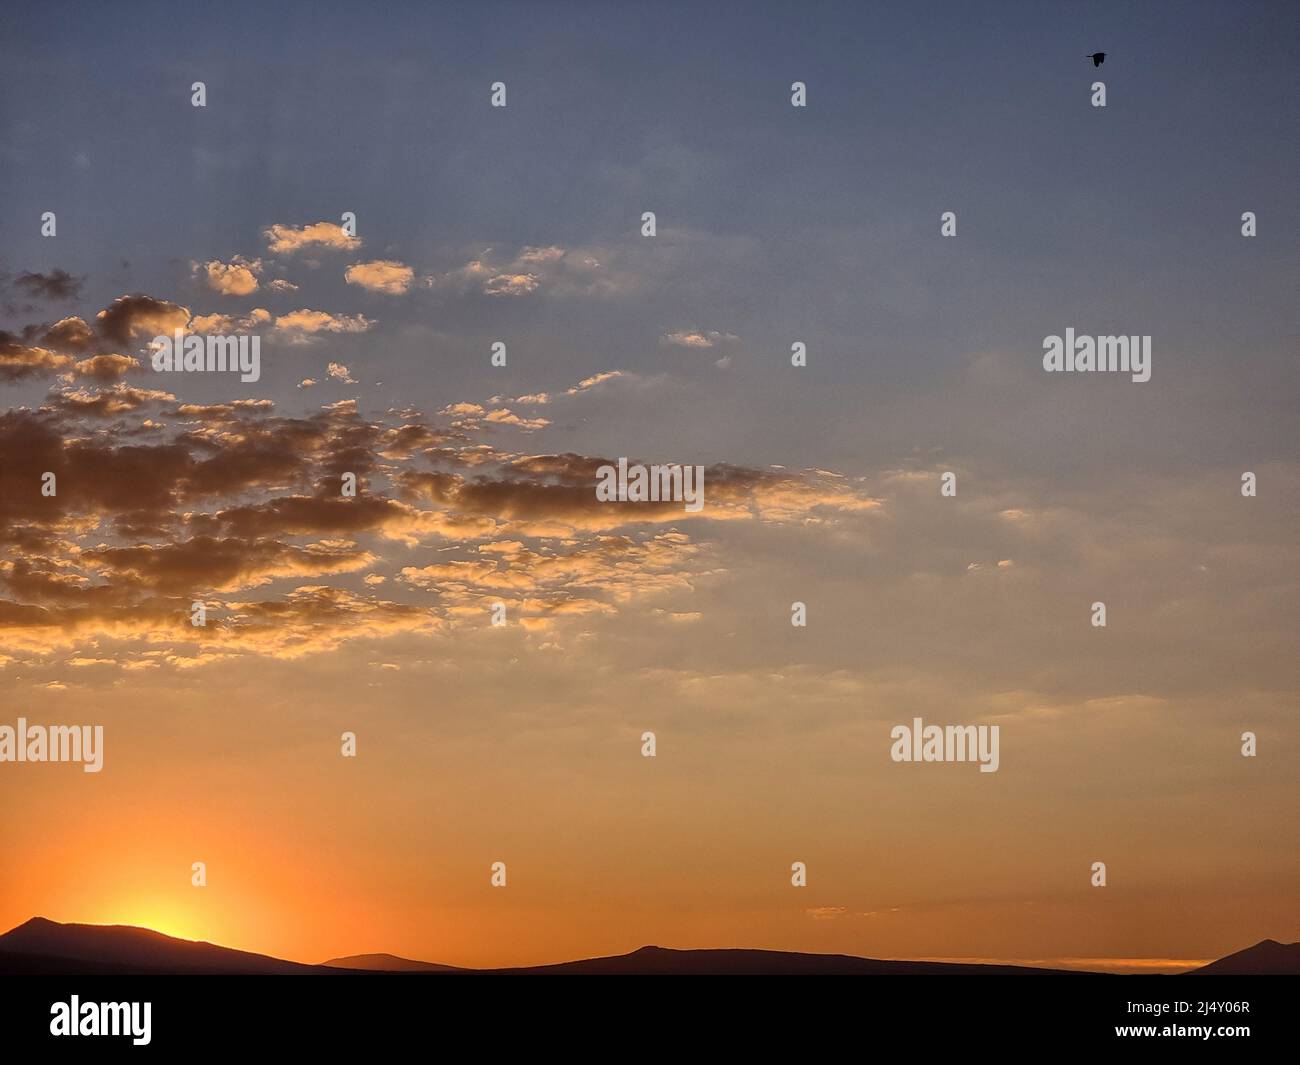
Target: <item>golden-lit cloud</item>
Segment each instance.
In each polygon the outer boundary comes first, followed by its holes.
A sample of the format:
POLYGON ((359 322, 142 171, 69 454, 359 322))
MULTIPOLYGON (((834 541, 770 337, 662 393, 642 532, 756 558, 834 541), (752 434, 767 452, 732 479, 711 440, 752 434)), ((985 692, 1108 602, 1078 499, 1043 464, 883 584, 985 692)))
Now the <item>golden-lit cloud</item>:
POLYGON ((47 401, 47 408, 69 413, 99 417, 112 417, 134 411, 147 404, 174 402, 176 397, 165 391, 132 387, 120 383, 110 388, 68 390, 52 393, 47 401))
MULTIPOLYGON (((306 417, 280 417, 269 399, 249 398, 217 403, 179 402, 171 392, 116 386, 53 392, 41 411, 0 415, 0 447, 17 458, 0 470, 0 513, 9 542, 29 545, 24 559, 0 571, 0 648, 81 647, 105 637, 150 646, 199 643, 210 651, 177 657, 177 669, 217 661, 211 654, 306 655, 357 638, 479 625, 484 597, 495 596, 519 617, 523 631, 551 640, 562 622, 608 614, 639 598, 688 593, 710 566, 700 544, 670 526, 682 521, 754 519, 805 523, 823 512, 844 514, 872 504, 864 494, 829 475, 797 475, 718 466, 706 468, 707 505, 700 515, 688 515, 679 503, 602 503, 595 494, 596 471, 607 460, 574 454, 512 454, 474 439, 492 427, 545 429, 545 419, 522 420, 507 408, 452 402, 441 411, 451 428, 440 428, 408 410, 396 425, 363 419, 353 401, 340 401, 306 417), (200 635, 184 630, 184 605, 195 595, 209 598, 216 624, 200 635), (40 495, 41 470, 58 477, 58 495, 40 495), (258 588, 263 598, 232 603, 222 596, 258 588), (439 544, 456 551, 450 559, 418 559, 439 544), (358 477, 355 497, 339 491, 344 472, 358 477), (413 592, 433 597, 418 609, 403 600, 413 592), (368 596, 333 583, 358 579, 368 596), (377 597, 374 590, 390 587, 392 599, 377 597)), ((657 615, 676 623, 698 620, 698 612, 676 610, 657 615)), ((618 376, 613 372, 588 378, 579 389, 618 376)))
POLYGON ((128 373, 140 368, 140 361, 133 357, 117 354, 100 354, 74 362, 73 369, 77 375, 92 378, 101 382, 110 382, 117 381, 128 373))
POLYGON ((186 327, 191 317, 188 309, 168 301, 144 295, 120 296, 97 315, 97 324, 100 333, 110 341, 124 346, 143 336, 164 335, 186 327))
POLYGON ((233 315, 218 313, 194 316, 191 320, 188 327, 191 332, 203 334, 216 334, 225 335, 249 333, 269 325, 273 317, 270 311, 264 308, 255 308, 243 315, 233 315))
POLYGON ((45 376, 70 364, 72 359, 44 348, 30 346, 22 343, 11 334, 0 332, 0 380, 12 382, 35 376, 45 376))
POLYGON ((350 265, 345 272, 346 281, 370 291, 393 295, 400 295, 406 293, 412 284, 414 273, 410 267, 394 260, 376 260, 350 265))
POLYGON ((339 224, 323 221, 298 227, 282 224, 274 224, 264 229, 263 234, 267 240, 269 251, 274 254, 291 254, 306 248, 319 248, 337 250, 355 250, 361 246, 361 239, 349 235, 339 224))
MULTIPOLYGON (((574 386, 566 389, 557 395, 564 397, 572 397, 581 395, 611 381, 629 376, 622 371, 615 370, 601 372, 584 379, 574 386)), ((549 405, 555 397, 551 393, 540 392, 527 394, 512 398, 501 396, 493 396, 489 402, 495 404, 511 404, 526 406, 549 405)), ((482 411, 484 409, 473 404, 477 410, 482 411)))
POLYGON ((705 331, 693 330, 685 330, 665 333, 661 339, 663 344, 690 348, 711 349, 722 343, 736 341, 740 339, 733 334, 712 330, 705 331))
POLYGON ((602 384, 616 379, 625 376, 622 371, 606 371, 588 377, 580 381, 577 385, 566 390, 566 395, 577 395, 597 387, 602 384))
POLYGON ((56 322, 43 333, 39 342, 57 351, 79 354, 89 351, 94 345, 96 340, 96 333, 81 317, 69 316, 56 322))
POLYGON ((540 286, 540 280, 536 275, 529 273, 501 273, 487 278, 483 287, 484 293, 488 295, 499 295, 514 296, 525 295, 533 292, 540 286))
POLYGON ((374 322, 363 315, 335 315, 328 312, 304 308, 275 318, 275 329, 296 339, 307 339, 316 334, 325 333, 357 333, 366 331, 373 326, 374 322))
POLYGON ((231 262, 225 263, 219 260, 211 260, 205 263, 194 263, 193 268, 195 274, 203 277, 208 287, 214 291, 226 295, 239 296, 248 295, 258 290, 259 278, 263 265, 260 260, 249 260, 237 255, 231 262))
POLYGON ((87 572, 106 579, 109 587, 127 586, 165 593, 189 594, 206 591, 225 592, 260 586, 280 578, 310 578, 365 569, 374 563, 377 557, 347 541, 311 543, 301 547, 273 541, 201 536, 164 545, 137 544, 129 547, 98 547, 83 552, 79 560, 87 572))

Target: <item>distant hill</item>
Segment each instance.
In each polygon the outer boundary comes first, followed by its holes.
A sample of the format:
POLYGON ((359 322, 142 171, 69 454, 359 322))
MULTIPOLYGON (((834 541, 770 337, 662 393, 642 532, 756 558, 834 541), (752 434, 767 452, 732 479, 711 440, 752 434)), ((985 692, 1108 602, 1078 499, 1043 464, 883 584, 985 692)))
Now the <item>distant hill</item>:
POLYGON ((977 975, 1101 975, 1092 973, 1019 966, 877 960, 847 955, 813 954, 751 949, 707 949, 683 950, 646 946, 628 954, 532 967, 490 970, 497 973, 533 975, 977 975))
POLYGON ((375 953, 334 958, 320 964, 326 967, 381 972, 460 972, 471 971, 458 967, 408 959, 385 953, 375 953))
POLYGON ((361 955, 337 958, 321 964, 358 970, 394 972, 453 972, 506 975, 725 975, 872 974, 920 975, 929 974, 1041 975, 1078 975, 1076 971, 1056 970, 1019 966, 885 961, 842 955, 825 955, 749 949, 677 950, 648 945, 628 954, 536 966, 475 970, 409 960, 385 954, 361 955))
POLYGON ((1271 939, 1265 939, 1259 943, 1183 975, 1300 975, 1300 943, 1283 944, 1271 939))
POLYGON ((170 973, 181 974, 302 974, 334 971, 200 942, 183 940, 138 927, 64 924, 36 917, 0 936, 0 972, 64 974, 170 973))

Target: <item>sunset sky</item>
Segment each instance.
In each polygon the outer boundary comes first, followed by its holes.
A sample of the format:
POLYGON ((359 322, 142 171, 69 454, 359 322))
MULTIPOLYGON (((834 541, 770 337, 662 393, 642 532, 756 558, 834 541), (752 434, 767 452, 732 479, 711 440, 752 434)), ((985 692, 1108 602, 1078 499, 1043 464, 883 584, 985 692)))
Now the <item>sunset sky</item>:
POLYGON ((661 946, 752 947, 902 957, 1145 965, 1214 958, 1265 938, 1300 940, 1297 403, 1297 18, 1293 4, 924 5, 828 4, 238 4, 198 6, 11 3, 0 16, 0 723, 103 724, 105 767, 0 763, 0 932, 31 918, 130 924, 303 961, 378 951, 455 965, 523 965, 661 946), (1152 378, 1043 373, 1042 338, 1067 330, 1152 336, 1152 378), (154 372, 147 345, 170 330, 261 336, 261 379, 154 372), (705 466, 705 508, 596 501, 596 467, 620 458, 705 466), (1001 768, 891 762, 889 729, 913 721, 1000 725, 1001 768), (189 625, 193 600, 209 603, 208 626, 189 625), (492 862, 508 864, 508 887, 489 886, 492 862), (941 212, 957 212, 957 237, 940 237, 941 212), (1259 735, 1259 757, 1241 757, 1244 730, 1259 735), (808 863, 808 887, 790 886, 793 861, 808 863), (808 107, 789 105, 794 80, 807 82, 808 107), (1106 108, 1088 104, 1093 80, 1107 83, 1106 108))

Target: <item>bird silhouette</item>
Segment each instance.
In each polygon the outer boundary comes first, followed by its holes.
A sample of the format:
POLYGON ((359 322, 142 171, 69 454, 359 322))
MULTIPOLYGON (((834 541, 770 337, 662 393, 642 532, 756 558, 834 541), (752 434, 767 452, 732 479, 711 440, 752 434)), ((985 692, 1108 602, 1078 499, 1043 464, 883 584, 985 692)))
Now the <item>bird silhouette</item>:
POLYGON ((1107 54, 1103 52, 1097 52, 1085 58, 1090 58, 1093 62, 1095 67, 1099 67, 1104 61, 1107 54))

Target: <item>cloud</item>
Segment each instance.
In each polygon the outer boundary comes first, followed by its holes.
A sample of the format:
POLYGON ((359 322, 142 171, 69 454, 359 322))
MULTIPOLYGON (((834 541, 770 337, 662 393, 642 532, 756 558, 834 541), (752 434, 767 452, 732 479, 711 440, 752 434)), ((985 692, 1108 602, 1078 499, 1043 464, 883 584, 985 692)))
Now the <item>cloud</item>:
POLYGON ((14 281, 14 287, 31 296, 49 300, 71 300, 80 297, 83 280, 74 277, 62 269, 55 269, 47 274, 32 272, 19 274, 14 281))
POLYGON ((471 539, 492 534, 497 523, 488 518, 462 516, 444 510, 424 511, 400 500, 367 496, 353 498, 295 495, 278 497, 262 503, 233 506, 199 518, 191 524, 195 529, 248 538, 272 536, 355 536, 365 533, 377 534, 383 539, 413 544, 423 539, 471 539))
POLYGON ((697 611, 688 612, 668 611, 661 609, 656 609, 651 612, 653 616, 660 618, 672 624, 693 624, 701 620, 704 615, 697 611))
POLYGON ((845 515, 879 509, 880 501, 831 474, 774 472, 722 464, 704 468, 705 506, 698 512, 685 512, 682 502, 602 502, 594 495, 599 466, 614 465, 614 460, 565 453, 558 455, 525 455, 509 459, 497 475, 465 478, 453 473, 409 471, 396 477, 407 497, 434 501, 465 513, 491 515, 500 520, 514 520, 531 529, 605 531, 641 524, 677 523, 684 521, 760 521, 773 524, 796 523, 806 526, 830 525, 845 515))
POLYGON ((178 404, 172 413, 181 418, 194 418, 209 422, 223 422, 237 419, 248 413, 269 411, 275 407, 274 401, 267 399, 245 399, 222 404, 196 404, 184 403, 178 404))
POLYGON ((504 425, 531 431, 547 427, 550 423, 546 418, 527 418, 515 414, 507 408, 501 407, 490 410, 479 404, 468 402, 458 402, 444 407, 440 413, 455 419, 452 424, 459 429, 475 429, 487 425, 504 425))
POLYGON ((263 234, 267 240, 269 251, 274 254, 291 254, 308 247, 344 250, 355 250, 361 246, 361 240, 348 234, 340 225, 324 221, 299 227, 280 224, 274 224, 264 229, 263 234))
POLYGON ((336 315, 326 312, 304 308, 275 318, 275 330, 289 335, 292 340, 304 341, 319 333, 352 333, 365 332, 376 323, 362 315, 336 315))
MULTIPOLYGON (((681 505, 601 504, 594 498, 595 469, 605 460, 571 453, 511 454, 477 441, 474 434, 518 418, 508 409, 449 403, 446 416, 473 423, 460 431, 427 426, 416 411, 401 411, 394 423, 363 419, 353 401, 331 404, 308 417, 284 417, 264 397, 201 405, 119 383, 111 388, 58 391, 40 411, 0 414, 0 450, 10 459, 0 467, 0 538, 17 549, 0 568, 0 649, 44 650, 68 646, 91 658, 96 640, 168 648, 167 667, 188 668, 242 653, 294 657, 331 649, 348 640, 481 628, 483 596, 506 600, 523 634, 554 641, 567 623, 617 611, 635 598, 689 592, 715 568, 710 550, 674 528, 655 528, 685 518, 681 505), (210 603, 210 624, 199 634, 188 625, 188 605, 196 594, 210 603), (433 598, 416 606, 377 597, 382 588, 397 598, 417 589, 433 598), (39 490, 43 470, 57 475, 58 494, 45 499, 39 490), (357 473, 358 496, 340 494, 341 473, 357 473), (264 588, 258 600, 227 596, 264 588)), ((822 509, 839 514, 862 501, 840 478, 710 467, 718 498, 705 509, 708 517, 806 523, 822 509)), ((698 621, 699 610, 665 609, 652 617, 677 624, 698 621)))
POLYGON ((91 549, 81 556, 81 565, 88 571, 135 590, 145 589, 163 593, 192 594, 241 590, 270 583, 274 579, 312 577, 351 572, 371 567, 377 557, 349 542, 315 543, 300 547, 274 541, 202 536, 161 546, 140 544, 129 547, 91 549))
MULTIPOLYGON (((104 427, 91 436, 80 431, 73 419, 114 409, 127 413, 149 401, 167 402, 167 394, 119 388, 103 393, 59 394, 42 412, 12 411, 0 416, 0 450, 8 459, 0 468, 0 537, 37 539, 74 521, 113 521, 136 528, 169 529, 182 520, 181 512, 199 502, 275 486, 333 478, 336 492, 340 470, 356 470, 363 477, 376 461, 372 450, 381 432, 346 410, 327 410, 308 418, 275 418, 270 400, 251 400, 213 407, 178 406, 171 414, 191 420, 141 443, 139 426, 104 427), (57 474, 58 495, 47 499, 32 491, 45 470, 57 474)), ((197 523, 201 513, 186 519, 197 523)))
MULTIPOLYGON (((580 395, 610 381, 627 376, 623 371, 606 371, 587 377, 574 386, 564 390, 561 395, 566 397, 580 395)), ((553 398, 552 393, 540 392, 510 398, 502 396, 493 396, 489 402, 496 404, 508 403, 525 406, 550 404, 553 398)), ((476 404, 459 404, 462 413, 470 413, 470 407, 475 412, 482 413, 484 409, 476 404)), ((450 408, 446 408, 443 413, 456 413, 450 408)))
POLYGON ((704 349, 711 349, 721 343, 739 341, 738 337, 733 334, 711 330, 707 331, 677 331, 664 334, 661 338, 661 342, 667 345, 704 349))
MULTIPOLYGON (((325 312, 302 310, 277 318, 264 308, 254 308, 242 316, 220 313, 192 316, 185 306, 147 295, 136 294, 117 297, 89 323, 73 315, 49 325, 28 325, 18 334, 0 331, 0 381, 10 382, 62 373, 65 384, 78 375, 107 383, 118 380, 141 364, 137 358, 118 349, 140 346, 142 341, 180 329, 202 334, 237 334, 271 328, 298 343, 318 332, 351 332, 367 330, 373 323, 362 316, 334 316, 325 312)), ((233 275, 224 274, 220 283, 225 284, 233 275)))
POLYGON ((356 384, 357 382, 353 379, 347 366, 336 362, 329 362, 327 369, 327 375, 331 378, 345 384, 356 384))
POLYGON ((546 427, 550 424, 549 420, 542 418, 527 418, 516 414, 505 408, 499 408, 488 412, 483 420, 486 424, 507 425, 532 431, 546 427))
POLYGON ((44 345, 58 351, 78 354, 89 352, 95 344, 97 336, 94 330, 80 317, 73 316, 62 319, 45 329, 40 342, 44 345))
POLYGON ((593 375, 582 380, 575 386, 566 390, 566 395, 576 395, 590 390, 604 383, 624 376, 623 371, 607 371, 593 375))
POLYGON ((557 262, 564 257, 566 253, 564 248, 557 246, 549 246, 545 247, 525 247, 518 256, 516 261, 520 263, 533 264, 544 264, 557 262))
POLYGON ((572 530, 613 530, 629 524, 676 522, 690 516, 679 502, 630 503, 602 502, 595 495, 595 467, 604 464, 601 460, 583 459, 593 467, 590 479, 564 478, 568 483, 518 477, 478 477, 467 479, 454 474, 410 472, 399 476, 399 482, 410 498, 431 501, 465 514, 489 516, 499 520, 514 521, 559 535, 572 530))
POLYGON ((631 274, 608 269, 591 249, 568 249, 553 245, 543 247, 525 246, 512 256, 499 255, 491 248, 486 248, 459 267, 428 278, 425 282, 436 289, 494 296, 520 297, 544 290, 560 296, 608 295, 630 290, 635 282, 631 274))
POLYGON ((237 255, 229 264, 216 260, 194 264, 193 269, 196 275, 202 275, 205 279, 208 287, 222 294, 238 296, 248 295, 256 291, 259 286, 258 276, 262 269, 262 262, 258 260, 249 260, 237 255))
POLYGON ((140 368, 140 362, 134 357, 117 354, 101 354, 77 361, 73 366, 74 372, 80 376, 89 377, 102 382, 111 382, 119 380, 129 372, 140 368))
POLYGON ((345 276, 347 283, 357 285, 370 291, 393 295, 400 295, 406 293, 412 284, 414 273, 410 267, 394 260, 377 260, 354 264, 346 269, 345 276))
POLYGON ((208 625, 198 629, 189 623, 190 601, 189 597, 148 596, 126 605, 105 600, 77 606, 39 606, 0 601, 0 643, 20 649, 44 653, 57 648, 76 647, 105 637, 166 649, 165 663, 179 669, 223 661, 239 654, 268 656, 288 660, 334 651, 348 640, 384 638, 402 634, 434 634, 444 625, 432 608, 390 602, 323 585, 303 585, 271 600, 235 600, 213 603, 208 625), (180 654, 176 649, 193 647, 195 654, 180 654))
POLYGON ((227 335, 249 333, 271 324, 273 317, 270 311, 263 308, 254 308, 244 315, 228 315, 220 313, 196 316, 189 321, 189 330, 194 333, 227 335))
POLYGON ((483 291, 488 295, 499 295, 516 296, 529 294, 537 289, 540 284, 539 278, 534 274, 528 273, 524 274, 516 273, 514 274, 498 274, 490 277, 484 282, 483 291))
POLYGON ((127 345, 141 335, 153 336, 167 334, 186 327, 190 320, 190 310, 168 301, 144 295, 129 295, 119 297, 97 315, 98 330, 103 337, 118 345, 127 345))
POLYGON ((619 605, 643 597, 671 591, 690 591, 701 549, 681 533, 669 532, 636 536, 600 536, 559 548, 544 546, 497 551, 485 544, 478 557, 402 568, 397 580, 437 596, 452 614, 487 597, 505 601, 512 615, 541 619, 614 613, 619 605))
POLYGON ((59 410, 71 414, 107 418, 134 411, 149 403, 175 402, 176 396, 163 391, 135 388, 119 383, 112 388, 91 390, 83 389, 52 393, 47 402, 47 409, 59 410))
POLYGON ((26 345, 11 333, 0 331, 0 379, 10 383, 32 377, 44 376, 61 369, 72 362, 71 358, 43 348, 26 345))

